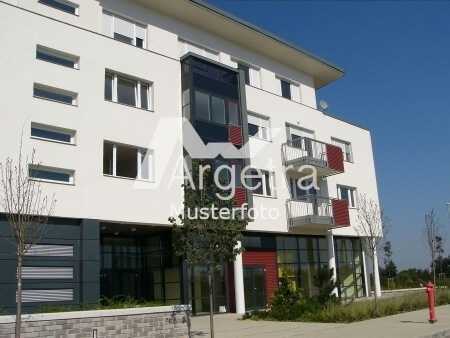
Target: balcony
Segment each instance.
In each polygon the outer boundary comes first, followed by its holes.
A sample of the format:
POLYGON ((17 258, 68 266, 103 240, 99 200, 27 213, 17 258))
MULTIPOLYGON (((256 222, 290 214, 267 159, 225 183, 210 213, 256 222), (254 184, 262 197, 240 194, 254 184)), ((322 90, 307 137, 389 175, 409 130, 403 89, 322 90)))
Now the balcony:
POLYGON ((319 177, 325 177, 345 172, 344 171, 344 165, 342 149, 336 146, 305 137, 299 137, 294 140, 288 141, 282 145, 282 152, 284 165, 288 168, 288 171, 297 171, 301 166, 308 165, 315 167, 319 177))
POLYGON ((334 228, 349 226, 350 222, 348 203, 346 200, 333 199, 311 195, 307 195, 299 199, 291 199, 287 201, 287 211, 289 224, 291 229, 304 230, 315 230, 322 231, 334 228))

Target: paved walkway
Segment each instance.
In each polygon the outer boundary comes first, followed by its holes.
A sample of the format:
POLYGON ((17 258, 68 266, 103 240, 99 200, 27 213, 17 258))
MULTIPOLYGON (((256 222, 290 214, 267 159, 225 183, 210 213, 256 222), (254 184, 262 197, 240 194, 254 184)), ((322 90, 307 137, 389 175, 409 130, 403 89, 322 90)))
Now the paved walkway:
MULTIPOLYGON (((428 324, 428 310, 421 310, 382 318, 347 324, 306 323, 239 320, 240 316, 231 314, 215 315, 215 326, 216 338, 243 338, 247 337, 268 338, 302 337, 327 338, 333 337, 356 338, 398 338, 431 337, 435 338, 450 337, 450 305, 437 307, 437 314, 438 322, 434 324, 428 324)), ((192 331, 195 338, 209 336, 209 316, 193 317, 192 324, 192 331)))

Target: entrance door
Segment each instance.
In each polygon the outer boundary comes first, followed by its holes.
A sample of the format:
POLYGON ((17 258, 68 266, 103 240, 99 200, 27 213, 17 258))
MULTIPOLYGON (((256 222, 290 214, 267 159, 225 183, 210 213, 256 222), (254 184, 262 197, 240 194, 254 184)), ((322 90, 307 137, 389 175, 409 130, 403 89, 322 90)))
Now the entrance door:
POLYGON ((265 307, 267 303, 266 292, 266 269, 263 267, 244 267, 244 284, 245 298, 246 310, 256 310, 261 309, 265 307))

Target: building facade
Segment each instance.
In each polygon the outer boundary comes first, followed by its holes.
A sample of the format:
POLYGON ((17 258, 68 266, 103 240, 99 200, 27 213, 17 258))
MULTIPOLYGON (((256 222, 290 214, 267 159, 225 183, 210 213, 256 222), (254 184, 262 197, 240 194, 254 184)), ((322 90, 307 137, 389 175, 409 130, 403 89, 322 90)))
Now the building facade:
MULTIPOLYGON (((203 144, 227 142, 246 151, 246 158, 232 158, 227 161, 240 168, 250 165, 261 174, 253 180, 259 188, 250 192, 237 185, 235 204, 247 203, 258 212, 247 227, 242 245, 245 250, 234 263, 226 264, 215 275, 215 311, 242 312, 266 306, 282 274, 311 297, 318 293, 320 276, 331 269, 338 286, 336 293, 344 298, 361 297, 368 294, 370 263, 362 250, 357 218, 357 194, 363 193, 378 202, 378 195, 370 131, 332 116, 316 108, 316 90, 342 77, 343 73, 339 68, 272 35, 198 0, 2 0, 0 4, 0 41, 5 48, 0 57, 0 67, 6 80, 0 84, 4 99, 0 102, 2 125, 0 158, 15 157, 21 138, 27 153, 35 149, 40 165, 29 169, 30 179, 40 180, 46 193, 55 194, 57 201, 55 212, 47 227, 46 236, 27 253, 24 270, 24 305, 28 312, 53 304, 77 305, 95 303, 101 298, 128 297, 171 304, 191 302, 196 313, 209 311, 206 270, 202 267, 188 268, 172 251, 169 217, 175 216, 183 201, 183 164, 186 142, 183 118, 190 121, 203 144), (319 188, 306 191, 297 185, 303 174, 297 169, 306 165, 317 171, 319 188)), ((3 214, 0 221, 0 310, 13 311, 15 304, 15 258, 9 227, 3 214)), ((377 293, 380 287, 377 272, 374 277, 377 293)))

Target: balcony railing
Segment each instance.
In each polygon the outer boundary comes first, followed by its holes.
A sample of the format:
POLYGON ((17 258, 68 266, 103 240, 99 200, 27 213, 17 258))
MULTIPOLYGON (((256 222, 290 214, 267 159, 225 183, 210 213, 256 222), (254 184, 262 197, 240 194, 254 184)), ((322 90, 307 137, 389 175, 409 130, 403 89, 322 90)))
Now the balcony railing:
POLYGON ((316 167, 320 176, 328 176, 344 172, 343 154, 341 148, 331 144, 329 144, 306 137, 299 137, 294 140, 290 140, 282 145, 283 159, 285 166, 299 167, 303 165, 310 165, 316 167))
POLYGON ((290 226, 294 228, 302 228, 309 227, 320 230, 321 229, 328 229, 350 225, 348 206, 347 201, 334 199, 312 195, 308 195, 298 199, 291 199, 287 201, 287 212, 290 226))

